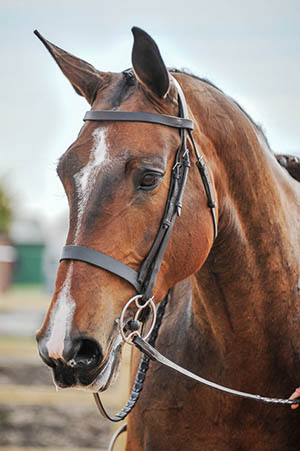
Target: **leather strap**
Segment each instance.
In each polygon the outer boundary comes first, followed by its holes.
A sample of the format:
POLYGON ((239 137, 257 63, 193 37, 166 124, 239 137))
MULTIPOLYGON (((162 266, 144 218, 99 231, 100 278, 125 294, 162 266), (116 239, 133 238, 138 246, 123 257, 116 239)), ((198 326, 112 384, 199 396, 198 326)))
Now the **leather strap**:
POLYGON ((255 400, 267 403, 280 404, 287 404, 291 405, 296 404, 300 404, 300 397, 292 400, 290 399, 272 398, 240 391, 236 390, 226 387, 205 379, 180 366, 173 362, 168 359, 160 353, 152 346, 140 337, 136 336, 133 341, 136 346, 139 350, 145 354, 152 360, 160 363, 165 366, 170 368, 196 381, 215 389, 234 395, 255 400))
POLYGON ((117 260, 103 253, 93 249, 84 246, 76 245, 65 245, 63 249, 62 255, 60 260, 77 260, 89 263, 102 269, 104 269, 128 281, 136 290, 139 293, 141 289, 141 285, 138 281, 138 273, 134 270, 128 266, 117 260))
MULTIPOLYGON (((185 96, 181 87, 178 81, 172 76, 172 81, 175 85, 178 93, 179 104, 180 110, 180 116, 193 123, 193 121, 189 119, 188 107, 185 98, 185 96)), ((187 128, 189 127, 185 127, 183 128, 187 128)))
POLYGON ((185 140, 183 139, 181 148, 179 149, 178 156, 175 160, 175 164, 172 171, 171 185, 167 202, 163 217, 157 234, 153 244, 148 254, 142 264, 139 273, 139 279, 143 285, 143 297, 145 301, 150 297, 151 297, 154 287, 167 247, 175 222, 177 216, 180 216, 182 204, 182 199, 186 184, 190 164, 188 151, 185 147, 185 140), (185 155, 180 161, 178 158, 183 152, 185 155))
POLYGON ((94 121, 113 121, 136 122, 153 123, 175 128, 193 130, 194 126, 194 122, 193 121, 183 117, 170 116, 161 114, 148 113, 142 112, 135 112, 104 110, 92 110, 86 112, 83 120, 85 121, 89 120, 94 121))
POLYGON ((199 154, 197 147, 192 134, 189 130, 188 133, 191 140, 197 161, 196 165, 197 165, 204 187, 206 193, 208 206, 210 209, 212 217, 214 229, 214 239, 216 239, 218 232, 218 228, 215 210, 216 204, 209 175, 206 166, 203 156, 199 154))
MULTIPOLYGON (((189 153, 186 143, 186 135, 187 133, 185 128, 180 128, 181 144, 176 153, 172 171, 169 191, 165 209, 160 225, 159 229, 152 246, 148 254, 144 260, 139 271, 139 280, 142 284, 143 301, 146 301, 152 294, 154 287, 175 222, 177 216, 180 216, 182 205, 182 200, 185 189, 190 164, 189 153)), ((178 91, 179 111, 179 116, 188 120, 189 114, 184 94, 179 84, 175 78, 172 79, 178 91)), ((188 130, 190 134, 192 130, 188 130)))

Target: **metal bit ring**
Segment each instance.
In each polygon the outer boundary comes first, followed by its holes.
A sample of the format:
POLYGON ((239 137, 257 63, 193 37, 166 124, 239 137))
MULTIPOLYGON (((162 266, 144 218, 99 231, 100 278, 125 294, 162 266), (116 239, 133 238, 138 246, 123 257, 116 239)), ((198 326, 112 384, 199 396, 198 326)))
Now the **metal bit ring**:
POLYGON ((133 340, 136 335, 145 340, 149 337, 155 325, 156 321, 156 306, 154 302, 154 297, 149 298, 145 303, 141 304, 140 305, 139 301, 144 295, 136 295, 129 300, 125 305, 122 310, 120 318, 120 332, 122 337, 125 342, 129 344, 133 344, 133 340), (139 321, 140 316, 142 312, 145 308, 149 306, 151 310, 152 315, 152 319, 151 324, 148 330, 144 336, 141 335, 141 330, 137 330, 133 331, 126 335, 124 319, 128 308, 133 302, 135 303, 137 310, 133 319, 135 321, 139 321))

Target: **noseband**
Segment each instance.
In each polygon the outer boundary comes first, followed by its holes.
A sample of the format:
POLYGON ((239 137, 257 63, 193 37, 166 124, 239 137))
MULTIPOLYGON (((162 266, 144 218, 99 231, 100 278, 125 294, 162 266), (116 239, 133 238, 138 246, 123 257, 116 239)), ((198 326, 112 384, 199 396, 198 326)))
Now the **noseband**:
POLYGON ((89 111, 85 114, 84 121, 113 121, 140 122, 157 124, 179 129, 181 139, 181 143, 175 155, 167 201, 160 225, 152 247, 142 263, 138 272, 121 262, 97 250, 78 245, 66 245, 63 249, 61 260, 79 260, 106 270, 128 281, 135 289, 138 294, 142 294, 144 302, 151 298, 154 287, 174 225, 176 217, 180 215, 183 196, 187 180, 190 164, 189 151, 187 147, 187 132, 190 138, 197 161, 196 163, 203 183, 212 217, 214 230, 214 239, 217 235, 217 224, 215 210, 216 205, 210 180, 203 157, 198 152, 192 133, 194 126, 193 121, 189 119, 187 106, 184 94, 178 82, 173 78, 178 92, 179 106, 179 117, 141 112, 130 112, 102 110, 89 111))

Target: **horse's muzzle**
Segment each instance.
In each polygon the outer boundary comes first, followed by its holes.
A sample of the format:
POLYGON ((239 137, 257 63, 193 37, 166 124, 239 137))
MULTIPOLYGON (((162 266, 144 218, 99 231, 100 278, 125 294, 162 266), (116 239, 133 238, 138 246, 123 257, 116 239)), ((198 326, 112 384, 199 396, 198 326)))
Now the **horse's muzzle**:
POLYGON ((58 387, 62 388, 66 388, 78 385, 83 386, 87 386, 91 384, 97 376, 97 371, 100 366, 103 359, 103 354, 100 346, 98 342, 92 338, 84 336, 85 337, 79 337, 71 341, 65 342, 65 347, 62 356, 49 356, 48 351, 43 338, 41 339, 37 338, 39 349, 39 353, 41 358, 45 364, 52 368, 55 382, 58 387))

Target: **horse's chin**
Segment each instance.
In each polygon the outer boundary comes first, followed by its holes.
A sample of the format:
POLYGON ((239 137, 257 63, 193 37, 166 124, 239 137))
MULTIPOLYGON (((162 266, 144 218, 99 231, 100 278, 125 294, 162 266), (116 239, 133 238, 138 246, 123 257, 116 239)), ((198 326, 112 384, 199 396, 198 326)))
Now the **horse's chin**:
POLYGON ((93 382, 87 387, 75 387, 83 390, 95 393, 100 391, 102 392, 109 388, 115 381, 118 376, 121 358, 122 344, 122 338, 118 337, 111 352, 109 353, 108 357, 105 361, 101 366, 99 373, 93 382))
POLYGON ((102 392, 109 388, 113 384, 116 379, 119 372, 119 368, 121 359, 122 343, 122 338, 119 334, 115 340, 105 359, 103 361, 98 369, 94 370, 95 378, 91 380, 91 375, 88 376, 89 381, 88 385, 83 383, 84 378, 80 377, 76 378, 76 382, 68 387, 65 385, 61 385, 56 379, 54 375, 53 379, 55 385, 58 391, 63 388, 70 388, 87 392, 94 393, 101 391, 102 392))

